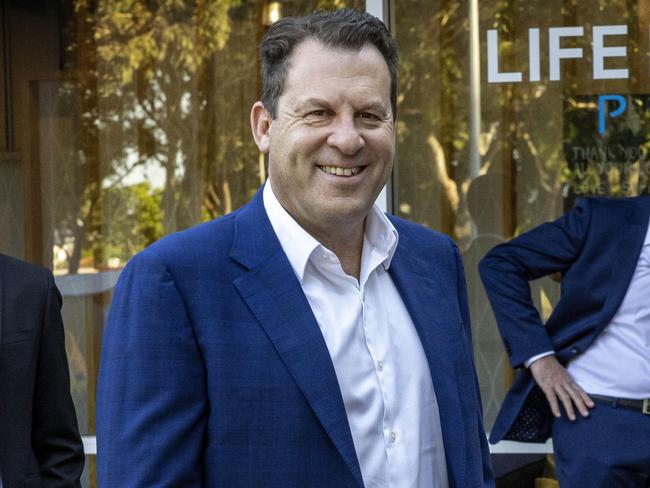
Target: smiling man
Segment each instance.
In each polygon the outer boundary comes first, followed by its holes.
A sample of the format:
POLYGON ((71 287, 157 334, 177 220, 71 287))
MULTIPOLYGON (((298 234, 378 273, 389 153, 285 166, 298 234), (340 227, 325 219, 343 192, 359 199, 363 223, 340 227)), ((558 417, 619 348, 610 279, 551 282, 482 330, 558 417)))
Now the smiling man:
POLYGON ((272 26, 262 42, 262 100, 253 105, 251 119, 255 143, 269 159, 269 180, 248 205, 230 215, 161 240, 134 258, 120 277, 105 334, 97 406, 99 480, 102 487, 198 486, 331 487, 480 487, 493 485, 471 350, 470 327, 462 266, 455 246, 449 238, 383 213, 373 204, 391 172, 395 147, 397 50, 384 25, 374 17, 350 9, 285 19, 272 26))

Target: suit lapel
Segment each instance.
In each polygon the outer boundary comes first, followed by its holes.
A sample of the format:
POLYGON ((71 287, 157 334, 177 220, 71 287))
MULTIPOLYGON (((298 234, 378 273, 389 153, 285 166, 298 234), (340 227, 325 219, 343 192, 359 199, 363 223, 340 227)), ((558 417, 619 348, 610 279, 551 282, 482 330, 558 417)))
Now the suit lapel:
POLYGON ((602 215, 595 215, 591 218, 601 219, 605 222, 614 222, 618 224, 613 233, 610 227, 606 237, 612 241, 607 247, 615 251, 615 255, 611 255, 611 259, 616 259, 616 272, 611 273, 611 290, 606 305, 609 319, 603 322, 602 329, 607 325, 620 306, 623 300, 635 271, 648 228, 650 213, 650 196, 642 196, 637 198, 622 200, 623 206, 618 208, 618 215, 610 213, 602 215))
MULTIPOLYGON (((647 233, 650 219, 650 196, 642 196, 632 200, 632 210, 628 213, 627 224, 630 226, 632 234, 626 237, 632 247, 632 252, 635 256, 634 263, 636 265, 647 233)), ((621 237, 625 237, 623 232, 621 237)))
POLYGON ((391 276, 410 314, 420 339, 429 365, 438 406, 449 478, 453 486, 463 486, 462 480, 465 470, 465 443, 464 422, 461 411, 460 394, 460 383, 456 376, 455 355, 459 354, 457 349, 453 346, 463 339, 458 336, 463 333, 459 321, 457 294, 457 289, 449 290, 449 284, 454 282, 446 278, 438 280, 436 276, 426 276, 424 270, 431 269, 431 265, 420 261, 417 255, 417 250, 409 241, 404 231, 400 229, 400 241, 389 270, 391 276))
POLYGON ((622 232, 618 234, 618 238, 622 239, 621 244, 626 247, 620 248, 623 250, 629 249, 630 260, 633 273, 638 261, 648 228, 650 215, 650 196, 644 196, 632 200, 633 204, 632 210, 629 213, 626 223, 629 227, 622 232))
MULTIPOLYGON (((618 250, 625 255, 624 258, 629 257, 630 264, 635 268, 643 245, 648 226, 650 210, 650 197, 640 197, 626 201, 623 210, 625 214, 624 218, 616 218, 616 222, 621 222, 621 231, 616 233, 614 237, 619 243, 620 247, 617 246, 618 250)), ((612 219, 611 215, 601 216, 605 219, 612 219)))
POLYGON ((233 282, 239 293, 259 321, 287 368, 360 486, 364 486, 339 386, 331 359, 317 322, 292 268, 277 239, 263 206, 261 189, 251 203, 241 211, 237 218, 234 243, 230 254, 231 258, 248 268, 249 272, 233 282))

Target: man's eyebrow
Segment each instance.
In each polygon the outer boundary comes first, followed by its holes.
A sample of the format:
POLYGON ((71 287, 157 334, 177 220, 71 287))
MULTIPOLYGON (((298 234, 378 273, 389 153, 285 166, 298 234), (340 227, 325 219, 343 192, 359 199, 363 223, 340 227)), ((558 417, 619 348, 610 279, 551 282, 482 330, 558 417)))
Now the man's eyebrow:
POLYGON ((300 107, 307 106, 329 106, 329 104, 326 100, 315 97, 307 97, 309 98, 302 99, 298 99, 296 105, 300 107))
POLYGON ((362 106, 358 111, 366 111, 370 110, 379 113, 385 117, 389 116, 390 112, 389 108, 385 103, 378 101, 370 102, 362 106))
MULTIPOLYGON (((368 111, 373 111, 378 113, 385 117, 390 116, 390 110, 387 105, 380 101, 370 101, 360 106, 361 107, 355 111, 359 112, 368 111)), ((310 97, 297 100, 296 107, 311 107, 315 106, 322 107, 329 107, 330 105, 327 100, 315 97, 310 97)))

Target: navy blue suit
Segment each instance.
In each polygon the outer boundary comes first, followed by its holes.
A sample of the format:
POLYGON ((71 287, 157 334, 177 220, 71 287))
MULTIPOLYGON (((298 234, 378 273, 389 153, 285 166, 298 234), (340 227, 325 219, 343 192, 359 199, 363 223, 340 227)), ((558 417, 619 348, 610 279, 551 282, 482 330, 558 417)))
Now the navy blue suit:
MULTIPOLYGON (((505 347, 513 367, 519 367, 529 358, 546 351, 554 350, 559 361, 564 364, 588 348, 609 323, 620 306, 635 270, 647 230, 650 216, 650 195, 632 198, 584 198, 579 200, 575 208, 554 222, 543 224, 490 251, 479 265, 479 270, 495 314, 505 347), (545 327, 532 303, 528 282, 555 272, 562 272, 562 294, 545 327)), ((490 442, 506 439, 543 443, 551 434, 552 415, 544 396, 527 369, 521 369, 508 393, 491 432, 490 442)))
POLYGON ((74 406, 71 396, 68 363, 66 356, 64 328, 61 315, 62 299, 49 270, 0 254, 0 472, 3 488, 79 488, 85 459, 74 406))
MULTIPOLYGON (((251 203, 230 215, 163 239, 132 259, 123 272, 116 289, 104 337, 97 403, 98 473, 101 488, 158 487, 361 487, 362 479, 334 368, 315 318, 268 219, 259 191, 251 203)), ((414 321, 430 366, 439 408, 451 487, 463 488, 493 486, 473 364, 464 278, 457 250, 449 238, 392 217, 401 239, 389 271, 414 321)))

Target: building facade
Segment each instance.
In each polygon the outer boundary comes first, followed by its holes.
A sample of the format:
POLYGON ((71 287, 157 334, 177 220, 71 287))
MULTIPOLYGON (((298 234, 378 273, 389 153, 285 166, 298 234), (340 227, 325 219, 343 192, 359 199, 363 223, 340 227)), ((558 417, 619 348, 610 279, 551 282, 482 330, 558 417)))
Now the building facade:
MULTIPOLYGON (((475 353, 488 430, 494 420, 512 376, 477 270, 477 262, 491 247, 571 208, 577 196, 592 194, 625 196, 648 193, 650 182, 650 93, 650 3, 640 0, 332 0, 218 0, 211 2, 159 0, 3 0, 1 9, 0 106, 0 252, 52 268, 64 299, 64 316, 73 395, 89 454, 84 484, 94 486, 95 391, 103 328, 116 279, 128 258, 162 236, 223 215, 246 203, 266 179, 266 162, 251 138, 248 110, 260 94, 258 43, 268 26, 282 16, 306 14, 317 8, 357 7, 383 18, 400 46, 397 152, 394 174, 378 202, 386 210, 454 236, 466 265, 475 353)), ((534 283, 532 293, 543 315, 549 315, 560 286, 550 278, 534 283)), ((545 452, 549 447, 497 447, 494 452, 545 452)))

